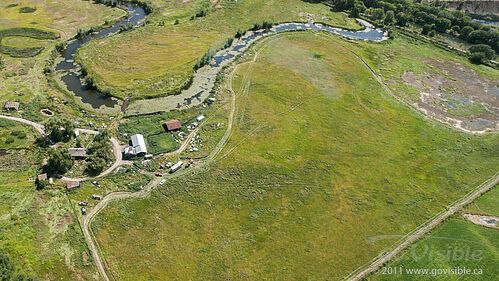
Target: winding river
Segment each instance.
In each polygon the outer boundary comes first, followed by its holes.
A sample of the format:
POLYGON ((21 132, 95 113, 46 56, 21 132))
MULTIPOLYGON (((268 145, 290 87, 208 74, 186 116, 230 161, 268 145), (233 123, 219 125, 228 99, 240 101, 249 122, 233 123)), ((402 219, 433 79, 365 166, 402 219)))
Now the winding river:
MULTIPOLYGON (((248 32, 242 37, 234 42, 229 48, 218 51, 214 56, 212 62, 196 71, 191 86, 177 95, 155 98, 154 102, 161 105, 160 111, 166 111, 198 105, 206 99, 214 85, 217 74, 224 66, 233 61, 236 56, 242 53, 255 41, 263 37, 282 32, 304 30, 324 31, 337 34, 350 39, 370 41, 382 41, 388 38, 387 33, 381 29, 377 29, 367 22, 359 19, 357 20, 366 27, 360 31, 350 31, 323 25, 311 22, 307 23, 285 23, 273 26, 270 30, 252 32, 248 32)), ((146 17, 145 11, 139 6, 128 4, 129 17, 113 25, 100 31, 70 42, 67 47, 61 54, 62 60, 56 66, 56 71, 63 71, 64 75, 61 78, 67 89, 80 98, 82 102, 90 105, 94 108, 107 107, 114 107, 118 105, 118 101, 102 94, 97 91, 86 86, 81 75, 77 71, 80 67, 74 62, 75 54, 84 44, 92 40, 117 33, 122 25, 130 25, 139 26, 143 24, 146 17)), ((148 106, 152 100, 140 100, 131 104, 127 112, 132 114, 157 112, 158 108, 148 106)))

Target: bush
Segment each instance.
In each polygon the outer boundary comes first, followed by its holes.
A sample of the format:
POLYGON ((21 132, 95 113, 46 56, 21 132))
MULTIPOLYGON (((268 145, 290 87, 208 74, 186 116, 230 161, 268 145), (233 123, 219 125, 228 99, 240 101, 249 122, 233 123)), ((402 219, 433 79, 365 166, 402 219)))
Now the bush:
POLYGON ((432 30, 427 34, 431 37, 435 37, 436 35, 436 31, 435 30, 432 30))
POLYGON ((486 54, 482 52, 478 52, 476 53, 472 53, 469 58, 472 63, 479 64, 486 64, 488 61, 486 54))
POLYGON ((433 30, 434 26, 433 24, 425 24, 422 29, 421 33, 424 35, 428 35, 431 30, 433 30))
POLYGON ((38 8, 30 7, 23 7, 19 9, 19 13, 32 13, 36 11, 37 9, 38 8))
POLYGON ((489 60, 490 60, 494 59, 495 55, 495 51, 488 45, 483 44, 479 44, 470 47, 469 50, 471 54, 478 53, 482 53, 484 54, 486 59, 489 60))
POLYGON ((246 31, 242 31, 239 29, 236 33, 235 38, 239 39, 240 38, 245 35, 246 31))

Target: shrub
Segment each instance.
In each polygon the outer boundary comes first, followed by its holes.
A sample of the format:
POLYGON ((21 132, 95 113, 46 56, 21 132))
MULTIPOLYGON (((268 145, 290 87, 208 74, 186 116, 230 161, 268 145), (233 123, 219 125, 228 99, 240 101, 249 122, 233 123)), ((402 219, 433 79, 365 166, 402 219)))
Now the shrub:
POLYGON ((28 7, 23 7, 19 9, 19 13, 32 13, 36 11, 37 9, 38 8, 28 7))
POLYGON ((478 53, 472 53, 469 58, 472 63, 479 64, 484 64, 488 62, 487 58, 485 53, 481 52, 476 52, 478 53))
POLYGON ((486 59, 489 60, 490 60, 494 59, 495 55, 495 51, 488 45, 483 44, 480 44, 472 46, 469 49, 470 53, 482 53, 484 54, 486 59))

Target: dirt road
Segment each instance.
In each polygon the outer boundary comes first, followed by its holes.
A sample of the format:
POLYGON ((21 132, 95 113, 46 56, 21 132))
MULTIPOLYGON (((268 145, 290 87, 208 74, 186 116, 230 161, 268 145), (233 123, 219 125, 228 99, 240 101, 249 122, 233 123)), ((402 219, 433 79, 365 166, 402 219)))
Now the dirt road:
POLYGON ((412 243, 419 239, 430 230, 437 226, 442 222, 464 206, 472 202, 499 182, 499 172, 481 184, 461 198, 450 205, 443 211, 427 221, 402 238, 402 241, 393 246, 392 249, 387 252, 381 254, 366 266, 361 267, 348 276, 343 280, 353 281, 360 280, 369 274, 381 267, 382 265, 390 260, 412 243))
MULTIPOLYGON (((100 257, 98 247, 95 242, 91 230, 90 225, 94 217, 111 201, 130 198, 140 198, 144 197, 156 186, 157 186, 164 177, 160 177, 156 177, 145 186, 143 190, 136 192, 132 192, 122 191, 109 193, 83 217, 82 225, 83 233, 98 269, 100 274, 104 280, 108 281, 110 280, 105 269, 104 263, 100 257)), ((164 155, 172 155, 179 154, 186 149, 190 141, 201 127, 202 124, 194 130, 190 132, 180 147, 176 150, 164 155)), ((174 175, 170 174, 166 177, 172 177, 182 175, 177 171, 174 175)), ((121 157, 121 150, 120 152, 119 161, 116 161, 115 164, 122 162, 121 157)), ((111 171, 115 168, 111 167, 105 172, 111 171)), ((98 176, 103 176, 102 174, 98 176)))
POLYGON ((9 116, 4 115, 0 115, 0 118, 2 118, 6 119, 23 123, 31 126, 35 128, 42 136, 46 136, 46 134, 44 131, 44 127, 42 124, 36 123, 32 121, 27 120, 22 118, 9 116))
MULTIPOLYGON (((108 174, 118 167, 125 164, 128 165, 134 164, 130 161, 124 161, 122 158, 121 147, 119 141, 115 137, 111 137, 110 141, 111 141, 113 148, 113 152, 115 157, 115 161, 112 166, 97 176, 95 177, 74 178, 66 177, 60 178, 65 181, 84 181, 96 178, 102 177, 108 174)), ((22 118, 3 115, 0 115, 0 118, 6 119, 23 123, 29 125, 33 127, 43 136, 47 135, 44 130, 44 125, 22 118)), ((78 131, 89 134, 95 135, 100 132, 94 130, 77 128, 78 131)))

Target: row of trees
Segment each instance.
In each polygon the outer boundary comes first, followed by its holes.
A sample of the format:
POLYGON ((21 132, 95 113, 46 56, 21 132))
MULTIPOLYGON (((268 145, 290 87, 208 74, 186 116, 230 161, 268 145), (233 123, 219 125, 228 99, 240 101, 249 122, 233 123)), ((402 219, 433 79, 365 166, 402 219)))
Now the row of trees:
POLYGON ((353 17, 358 17, 360 13, 366 13, 377 25, 391 25, 395 24, 402 27, 406 26, 408 22, 413 22, 422 26, 422 33, 433 37, 437 32, 446 33, 459 38, 471 44, 480 45, 479 52, 476 47, 472 53, 480 53, 481 58, 490 57, 490 49, 495 53, 499 52, 499 32, 487 25, 473 21, 471 17, 462 11, 451 11, 438 4, 417 3, 419 1, 395 0, 387 0, 383 1, 369 0, 324 0, 336 9, 343 11, 348 10, 353 17), (482 46, 486 44, 489 48, 482 46))
POLYGON ((99 130, 99 134, 95 135, 94 139, 88 148, 87 152, 89 155, 87 161, 87 165, 86 169, 88 173, 92 175, 96 175, 102 172, 106 166, 107 162, 111 159, 110 155, 111 147, 110 139, 111 135, 108 129, 103 128, 99 130))

